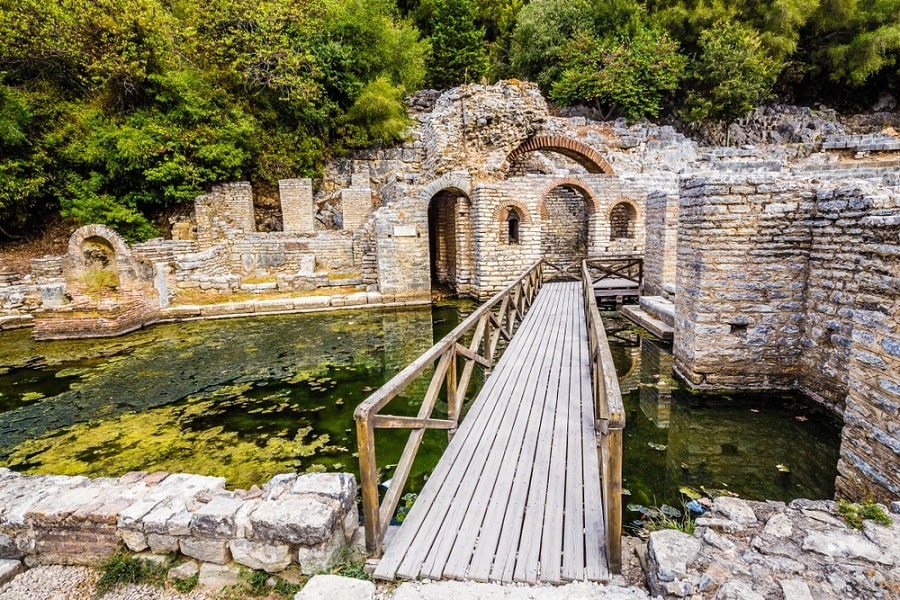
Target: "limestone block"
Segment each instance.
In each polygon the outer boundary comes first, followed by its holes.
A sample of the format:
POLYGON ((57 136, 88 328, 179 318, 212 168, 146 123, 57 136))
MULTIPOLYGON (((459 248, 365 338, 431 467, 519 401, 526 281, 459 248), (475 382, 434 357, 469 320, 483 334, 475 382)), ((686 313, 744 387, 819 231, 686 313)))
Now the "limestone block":
POLYGON ((814 552, 837 559, 861 559, 880 564, 892 564, 892 559, 888 556, 876 545, 863 538, 861 534, 836 531, 812 531, 807 535, 802 544, 802 550, 809 552, 814 552))
POLYGON ((154 534, 147 534, 147 544, 152 552, 158 554, 167 554, 178 551, 179 547, 179 539, 174 536, 154 534))
POLYGON ((119 529, 119 535, 130 551, 139 552, 146 550, 149 546, 147 537, 143 532, 125 529, 119 529))
POLYGON ((368 581, 327 574, 328 575, 317 575, 311 578, 300 592, 294 596, 294 600, 333 600, 337 598, 344 600, 370 600, 374 599, 376 588, 374 583, 368 581))
POLYGON ((2 586, 13 578, 22 571, 23 567, 22 563, 18 560, 0 559, 0 586, 2 586))
POLYGON ((719 588, 715 596, 715 600, 766 600, 763 595, 753 590, 750 585, 742 581, 734 580, 726 583, 719 588))
POLYGON ((290 490, 292 494, 311 494, 339 501, 344 510, 348 511, 355 507, 355 499, 357 487, 354 476, 348 473, 310 473, 298 477, 290 490))
POLYGON ((779 582, 781 586, 784 597, 784 600, 814 600, 807 583, 801 580, 784 580, 779 582))
POLYGON ((189 498, 201 491, 211 491, 224 489, 225 478, 186 474, 174 474, 166 477, 147 494, 119 514, 118 523, 119 528, 142 529, 141 519, 158 505, 163 502, 173 498, 189 498))
POLYGON ((335 502, 322 500, 309 496, 289 495, 275 501, 263 501, 250 517, 254 541, 283 542, 313 546, 329 540, 335 528, 335 514, 339 505, 335 502))
POLYGON ((686 577, 688 565, 692 563, 697 556, 701 548, 701 542, 689 535, 675 530, 659 530, 651 533, 648 545, 648 554, 654 570, 660 581, 669 582, 686 577))
POLYGON ((747 502, 741 499, 727 496, 720 496, 713 501, 712 511, 723 515, 730 520, 746 525, 756 523, 757 521, 754 511, 747 502))
POLYGON ((283 544, 271 544, 256 542, 244 539, 233 539, 229 544, 234 561, 255 570, 263 570, 270 573, 282 571, 291 564, 291 553, 290 546, 283 544))
POLYGON ((343 532, 339 532, 331 537, 326 541, 314 546, 301 546, 298 551, 297 557, 297 561, 303 574, 309 575, 328 570, 339 558, 345 546, 343 542, 343 532))
POLYGON ((294 298, 293 304, 295 309, 316 309, 327 308, 330 304, 330 296, 306 296, 302 297, 294 298))
POLYGON ((235 514, 242 504, 242 500, 238 498, 232 498, 225 496, 216 496, 209 502, 193 513, 190 526, 192 535, 198 536, 221 537, 230 537, 234 535, 235 529, 235 524, 234 520, 235 514))
POLYGON ((234 563, 228 564, 214 564, 205 562, 200 565, 198 583, 199 587, 210 590, 219 591, 227 587, 236 586, 242 583, 241 573, 242 567, 234 563))
POLYGON ((783 513, 776 513, 769 518, 763 530, 764 534, 774 537, 781 538, 787 537, 791 535, 793 531, 793 526, 789 517, 783 513))
POLYGON ((185 538, 180 540, 180 549, 183 554, 199 560, 205 563, 212 563, 223 565, 230 561, 230 552, 228 546, 228 540, 222 539, 213 539, 185 538))
POLYGON ((200 569, 200 563, 194 560, 188 560, 169 570, 167 574, 167 579, 186 579, 198 574, 200 569))

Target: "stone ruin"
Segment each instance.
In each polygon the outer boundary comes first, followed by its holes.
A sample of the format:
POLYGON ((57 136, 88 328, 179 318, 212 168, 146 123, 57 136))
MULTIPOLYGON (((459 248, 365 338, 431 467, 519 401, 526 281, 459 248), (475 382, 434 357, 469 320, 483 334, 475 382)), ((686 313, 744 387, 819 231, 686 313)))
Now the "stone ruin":
MULTIPOLYGON (((249 183, 223 183, 197 199, 191 221, 175 224, 173 236, 127 247, 113 242, 112 231, 84 236, 110 241, 120 282, 133 281, 135 303, 141 288, 147 304, 107 328, 110 333, 126 330, 141 321, 430 300, 432 286, 481 298, 490 295, 540 257, 560 264, 591 256, 627 255, 644 257, 644 291, 670 303, 676 371, 692 386, 709 389, 798 389, 842 413, 845 424, 837 493, 852 498, 900 498, 900 299, 898 252, 900 217, 900 149, 897 116, 884 112, 882 128, 851 132, 831 115, 805 109, 796 112, 796 126, 762 111, 742 126, 743 139, 758 142, 740 146, 702 146, 667 126, 553 116, 534 85, 509 80, 492 86, 468 85, 413 102, 411 139, 396 147, 370 150, 330 162, 321 181, 280 181, 281 231, 259 232, 249 183), (284 298, 230 306, 169 306, 165 304, 182 289, 196 294, 283 293, 284 298), (313 289, 326 296, 299 296, 313 289)), ((34 261, 30 279, 0 281, 0 328, 28 324, 33 315, 36 336, 58 317, 56 331, 66 330, 65 315, 80 311, 76 260, 50 257, 34 261)), ((111 255, 103 243, 89 249, 89 256, 111 255)))

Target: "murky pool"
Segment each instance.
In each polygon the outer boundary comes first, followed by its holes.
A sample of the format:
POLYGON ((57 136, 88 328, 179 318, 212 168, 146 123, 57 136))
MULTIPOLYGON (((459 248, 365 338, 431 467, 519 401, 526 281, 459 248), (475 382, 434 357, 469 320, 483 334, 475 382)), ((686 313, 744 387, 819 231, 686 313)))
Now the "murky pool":
MULTIPOLYGON (((433 344, 474 309, 473 302, 448 301, 424 308, 388 309, 205 321, 157 326, 114 339, 34 343, 27 329, 0 334, 0 465, 24 472, 116 476, 132 470, 178 471, 225 476, 230 487, 249 487, 283 471, 358 470, 353 410, 358 403, 433 344)), ((671 348, 648 337, 612 314, 605 315, 628 414, 624 454, 626 503, 644 506, 681 505, 685 499, 679 488, 733 493, 751 499, 831 498, 840 440, 840 419, 797 395, 692 394, 673 381, 671 348)), ((409 482, 413 491, 421 486, 447 442, 446 432, 432 431, 427 434, 409 482)), ((407 437, 403 431, 379 431, 376 439, 383 480, 389 478, 407 437)), ((391 407, 392 414, 414 414, 428 380, 424 378, 391 407)))

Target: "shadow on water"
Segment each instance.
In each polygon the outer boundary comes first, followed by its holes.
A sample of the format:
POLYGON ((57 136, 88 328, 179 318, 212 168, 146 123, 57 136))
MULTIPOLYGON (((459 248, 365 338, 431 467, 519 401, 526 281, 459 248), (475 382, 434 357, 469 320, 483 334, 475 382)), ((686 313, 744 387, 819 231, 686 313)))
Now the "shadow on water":
MULTIPOLYGON (((796 498, 824 499, 833 497, 842 423, 839 417, 798 393, 694 393, 674 379, 671 344, 662 342, 643 332, 615 313, 604 313, 604 321, 607 327, 626 412, 626 426, 624 438, 624 486, 630 493, 625 499, 626 503, 643 506, 660 506, 664 504, 679 508, 689 499, 679 490, 685 486, 709 495, 731 493, 747 499, 787 501, 796 498)), ((626 516, 626 522, 640 515, 632 512, 626 516)))

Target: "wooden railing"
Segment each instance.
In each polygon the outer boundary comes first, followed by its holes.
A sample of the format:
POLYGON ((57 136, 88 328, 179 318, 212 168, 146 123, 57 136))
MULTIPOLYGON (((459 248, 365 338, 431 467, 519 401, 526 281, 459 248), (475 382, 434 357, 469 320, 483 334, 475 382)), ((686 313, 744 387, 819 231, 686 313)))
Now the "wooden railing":
POLYGON ((367 550, 374 555, 381 555, 383 539, 398 504, 426 429, 442 429, 451 432, 457 428, 467 391, 476 363, 488 370, 492 368, 501 337, 508 342, 530 307, 542 284, 543 264, 538 260, 514 282, 483 305, 425 353, 376 391, 356 408, 354 416, 356 422, 360 465, 360 485, 362 496, 367 550), (378 480, 374 434, 376 429, 412 429, 383 501, 379 503, 378 480), (416 417, 383 415, 379 412, 433 365, 434 371, 416 417), (432 417, 442 387, 447 391, 447 419, 432 417), (467 347, 460 342, 473 329, 473 336, 467 347))
POLYGON ((595 406, 595 426, 597 435, 607 547, 607 557, 610 570, 615 573, 621 572, 622 496, 622 475, 623 429, 625 425, 624 407, 610 348, 596 302, 591 274, 586 260, 582 266, 582 282, 585 315, 587 319, 593 395, 595 406))

